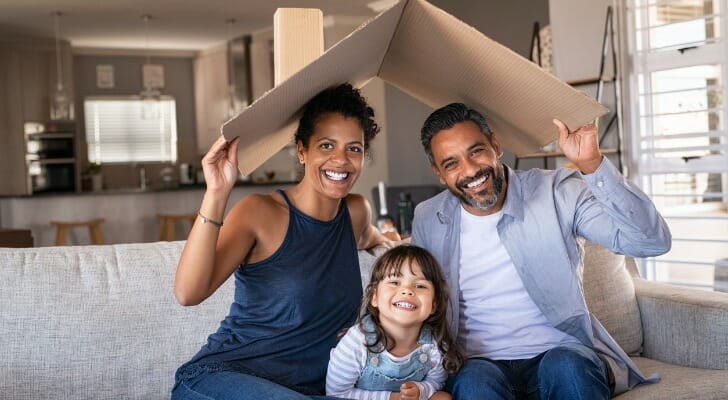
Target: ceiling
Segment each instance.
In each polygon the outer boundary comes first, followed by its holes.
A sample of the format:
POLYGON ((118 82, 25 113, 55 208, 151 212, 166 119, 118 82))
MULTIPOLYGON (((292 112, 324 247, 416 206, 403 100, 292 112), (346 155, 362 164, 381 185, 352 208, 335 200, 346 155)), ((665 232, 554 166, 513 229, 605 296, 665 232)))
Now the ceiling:
POLYGON ((223 42, 228 38, 245 34, 271 27, 275 10, 280 7, 320 8, 326 16, 343 16, 370 17, 376 14, 372 9, 397 1, 389 0, 259 0, 121 0, 117 1, 97 0, 0 0, 0 36, 10 33, 23 36, 42 37, 54 37, 54 29, 52 12, 61 11, 60 24, 61 37, 69 41, 74 48, 124 49, 146 49, 146 39, 143 15, 150 15, 148 48, 170 50, 201 50, 223 42), (237 21, 231 25, 225 24, 231 17, 237 21))

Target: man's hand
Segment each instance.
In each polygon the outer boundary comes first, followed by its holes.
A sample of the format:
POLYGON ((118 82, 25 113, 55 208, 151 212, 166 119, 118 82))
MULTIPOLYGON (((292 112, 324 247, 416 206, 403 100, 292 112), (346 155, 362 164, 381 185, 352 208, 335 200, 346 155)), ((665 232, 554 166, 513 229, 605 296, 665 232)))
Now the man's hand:
POLYGON ((420 393, 419 388, 415 383, 411 382, 407 382, 402 384, 400 388, 400 400, 419 400, 420 393))
POLYGON ((559 137, 559 144, 565 156, 584 174, 591 174, 598 168, 602 160, 602 155, 599 149, 598 140, 598 131, 596 125, 588 123, 575 131, 570 132, 568 127, 558 119, 554 119, 553 122, 557 126, 559 137))

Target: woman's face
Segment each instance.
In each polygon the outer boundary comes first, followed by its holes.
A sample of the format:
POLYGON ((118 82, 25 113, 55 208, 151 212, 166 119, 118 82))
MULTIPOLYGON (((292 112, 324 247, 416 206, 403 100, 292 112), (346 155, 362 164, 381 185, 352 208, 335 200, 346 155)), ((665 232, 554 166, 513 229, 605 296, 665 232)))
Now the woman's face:
POLYGON ((357 118, 348 118, 338 113, 331 113, 321 116, 315 124, 314 131, 309 139, 308 148, 304 148, 301 142, 297 143, 298 158, 304 161, 305 169, 304 180, 308 180, 315 185, 317 190, 330 197, 340 199, 348 195, 361 172, 364 160, 364 132, 357 118))

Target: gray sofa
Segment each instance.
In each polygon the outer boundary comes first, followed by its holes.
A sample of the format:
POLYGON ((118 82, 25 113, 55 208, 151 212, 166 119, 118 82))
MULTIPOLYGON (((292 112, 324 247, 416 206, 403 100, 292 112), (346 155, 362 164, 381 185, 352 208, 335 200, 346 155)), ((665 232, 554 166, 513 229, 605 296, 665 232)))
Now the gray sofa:
MULTIPOLYGON (((175 369, 195 352, 227 313, 234 284, 230 279, 218 292, 200 306, 185 308, 177 304, 172 293, 174 271, 183 242, 0 250, 0 399, 168 399, 175 369)), ((585 290, 590 308, 646 372, 658 371, 664 379, 660 384, 640 387, 623 395, 618 399, 728 399, 728 295, 673 287, 644 281, 636 276, 633 264, 596 246, 589 246, 586 253, 585 290)), ((362 276, 365 280, 375 256, 361 251, 362 276)))

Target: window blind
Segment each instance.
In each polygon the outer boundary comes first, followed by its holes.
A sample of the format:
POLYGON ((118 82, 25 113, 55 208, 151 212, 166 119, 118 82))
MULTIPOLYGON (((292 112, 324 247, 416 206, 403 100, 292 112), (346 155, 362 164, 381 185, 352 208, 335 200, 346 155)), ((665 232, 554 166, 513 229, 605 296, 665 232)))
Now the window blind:
POLYGON ((665 218, 673 234, 673 245, 670 252, 662 256, 642 261, 642 272, 650 279, 705 288, 716 287, 716 260, 728 257, 728 134, 724 120, 728 107, 725 101, 728 52, 723 14, 728 0, 628 0, 626 31, 629 50, 629 92, 635 94, 624 101, 629 110, 632 135, 630 150, 631 170, 636 171, 635 179, 652 199, 665 218))
POLYGON ((87 97, 84 102, 86 138, 88 149, 88 158, 90 162, 101 163, 149 162, 177 162, 177 133, 175 100, 167 95, 155 100, 142 99, 138 96, 114 96, 112 97, 87 97))

